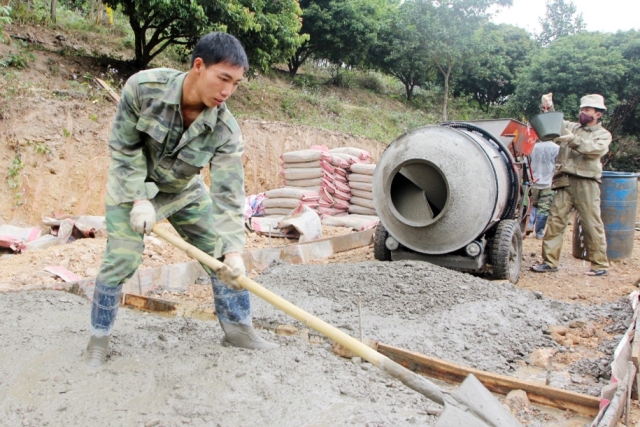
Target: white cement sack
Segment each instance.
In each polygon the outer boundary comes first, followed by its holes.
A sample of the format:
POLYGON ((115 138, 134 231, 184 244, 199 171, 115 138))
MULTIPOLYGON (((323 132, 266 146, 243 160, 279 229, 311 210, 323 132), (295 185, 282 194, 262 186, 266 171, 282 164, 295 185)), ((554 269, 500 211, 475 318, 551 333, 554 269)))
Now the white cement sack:
POLYGON ((322 152, 317 150, 312 150, 302 150, 289 152, 281 154, 281 159, 286 163, 295 163, 315 161, 321 159, 322 152))
POLYGON ((321 160, 316 160, 318 161, 304 162, 293 163, 287 162, 283 163, 282 166, 283 169, 290 169, 311 168, 317 168, 321 167, 321 160))
POLYGON ((345 153, 357 157, 362 160, 366 160, 370 159, 371 155, 368 151, 361 149, 353 147, 339 147, 341 148, 336 148, 329 150, 329 153, 345 153))
POLYGON ((375 210, 373 209, 367 208, 362 206, 351 204, 349 208, 349 213, 353 214, 366 215, 377 215, 375 210))
POLYGON ((349 182, 357 182, 372 183, 373 181, 373 176, 371 175, 367 175, 353 173, 349 175, 349 182))
POLYGON ((351 181, 350 180, 349 185, 352 191, 355 190, 353 189, 358 190, 372 192, 373 188, 373 184, 372 183, 360 182, 355 182, 351 181))
POLYGON ((269 216, 278 215, 285 216, 290 214, 292 210, 293 209, 281 208, 265 208, 265 215, 269 216))
POLYGON ((367 175, 374 175, 375 170, 376 166, 375 164, 371 164, 355 163, 356 164, 352 164, 350 168, 352 173, 367 175))
POLYGON ((312 179, 301 179, 297 180, 293 179, 285 179, 284 182, 287 187, 305 188, 308 189, 312 188, 316 188, 320 186, 322 182, 321 178, 316 178, 312 179))
POLYGON ((265 196, 270 199, 285 198, 303 200, 303 201, 310 200, 320 200, 320 195, 319 191, 320 187, 316 187, 314 190, 302 188, 285 187, 285 188, 276 189, 270 190, 265 192, 265 196))
POLYGON ((357 197, 351 197, 350 202, 352 204, 353 204, 375 210, 375 208, 373 200, 357 197))
POLYGON ((321 178, 326 172, 321 168, 300 168, 298 169, 284 169, 282 174, 286 180, 300 180, 321 178))
POLYGON ((268 198, 263 201, 263 205, 265 209, 272 208, 281 208, 294 209, 298 207, 301 203, 301 199, 285 198, 268 198))
POLYGON ((344 227, 349 227, 356 231, 363 231, 369 229, 375 228, 379 222, 379 218, 371 216, 369 217, 354 215, 348 215, 344 216, 326 216, 322 218, 322 225, 344 227))
POLYGON ((293 234, 298 234, 301 243, 318 239, 322 237, 322 228, 320 218, 316 212, 308 206, 301 205, 278 223, 278 227, 280 230, 288 235, 293 234))
POLYGON ((364 198, 365 199, 373 200, 373 193, 369 191, 360 190, 352 188, 351 193, 352 197, 364 198))

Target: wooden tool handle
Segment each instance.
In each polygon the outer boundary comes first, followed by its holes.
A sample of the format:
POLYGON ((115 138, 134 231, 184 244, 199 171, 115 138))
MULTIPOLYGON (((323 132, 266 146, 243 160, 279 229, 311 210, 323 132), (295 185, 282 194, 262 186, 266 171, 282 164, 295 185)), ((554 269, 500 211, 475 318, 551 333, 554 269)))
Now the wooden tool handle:
MULTIPOLYGON (((359 341, 345 333, 303 310, 265 288, 246 276, 242 275, 236 279, 241 286, 260 298, 309 327, 335 341, 370 363, 397 379, 412 389, 422 394, 429 399, 444 406, 444 399, 443 392, 433 383, 407 369, 359 341)), ((223 267, 223 263, 167 231, 160 229, 157 225, 152 229, 155 233, 165 240, 183 251, 188 255, 211 268, 216 272, 223 267)))

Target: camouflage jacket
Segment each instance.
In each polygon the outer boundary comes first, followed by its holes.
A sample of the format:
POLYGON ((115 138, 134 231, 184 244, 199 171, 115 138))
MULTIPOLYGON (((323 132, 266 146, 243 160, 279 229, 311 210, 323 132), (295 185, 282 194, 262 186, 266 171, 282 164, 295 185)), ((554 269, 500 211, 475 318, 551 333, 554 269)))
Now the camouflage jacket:
POLYGON ((245 198, 244 183, 244 174, 241 158, 244 147, 239 126, 225 104, 215 109, 206 108, 185 131, 181 111, 182 85, 187 74, 172 69, 153 69, 140 72, 132 76, 124 86, 109 140, 111 159, 106 190, 118 204, 149 198, 156 208, 158 220, 168 217, 201 196, 206 190, 199 171, 208 164, 210 168, 211 182, 210 195, 213 201, 214 218, 219 238, 215 257, 231 252, 242 252, 245 243, 243 207, 245 198))
POLYGON ((556 162, 556 172, 560 174, 564 173, 586 178, 594 179, 599 182, 602 175, 601 157, 607 153, 612 139, 611 134, 599 124, 590 127, 582 126, 578 123, 565 121, 564 125, 567 131, 572 133, 576 136, 571 142, 560 143, 560 148, 556 162))

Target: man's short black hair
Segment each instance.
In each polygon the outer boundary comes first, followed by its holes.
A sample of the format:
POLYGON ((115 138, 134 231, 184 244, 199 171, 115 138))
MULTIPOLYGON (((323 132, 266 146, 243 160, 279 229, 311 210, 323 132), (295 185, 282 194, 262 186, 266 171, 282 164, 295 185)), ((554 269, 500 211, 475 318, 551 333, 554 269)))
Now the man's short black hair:
POLYGON ((604 115, 604 114, 606 110, 597 108, 594 108, 595 111, 600 113, 604 115))
POLYGON ((245 50, 237 38, 229 34, 221 32, 213 32, 205 35, 200 38, 195 47, 192 54, 191 66, 193 67, 196 58, 201 57, 206 67, 220 63, 227 63, 234 66, 243 67, 246 72, 249 68, 249 65, 245 50))

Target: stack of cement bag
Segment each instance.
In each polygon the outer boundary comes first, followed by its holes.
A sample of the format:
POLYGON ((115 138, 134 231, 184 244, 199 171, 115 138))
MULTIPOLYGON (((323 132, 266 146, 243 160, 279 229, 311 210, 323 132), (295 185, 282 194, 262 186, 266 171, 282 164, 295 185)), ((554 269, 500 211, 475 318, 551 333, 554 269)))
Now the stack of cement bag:
POLYGON ((296 209, 301 203, 315 210, 319 207, 320 196, 319 187, 298 188, 288 187, 271 190, 265 192, 265 198, 262 203, 264 207, 265 215, 286 215, 290 214, 292 210, 296 209))
POLYGON ((373 176, 376 165, 372 164, 355 163, 350 166, 349 182, 350 192, 352 196, 350 202, 349 213, 361 215, 376 215, 375 208, 373 202, 373 194, 372 190, 373 182, 373 176))

